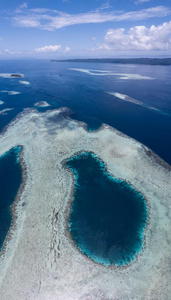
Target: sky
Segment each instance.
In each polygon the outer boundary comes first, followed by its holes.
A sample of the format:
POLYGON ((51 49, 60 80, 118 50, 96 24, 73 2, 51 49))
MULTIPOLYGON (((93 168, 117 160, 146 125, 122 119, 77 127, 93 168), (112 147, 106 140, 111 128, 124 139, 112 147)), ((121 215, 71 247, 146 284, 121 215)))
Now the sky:
POLYGON ((171 0, 108 0, 110 1, 97 0, 29 0, 25 2, 20 0, 6 0, 0 2, 0 59, 9 58, 31 57, 38 58, 52 58, 56 59, 106 57, 171 57, 171 0))

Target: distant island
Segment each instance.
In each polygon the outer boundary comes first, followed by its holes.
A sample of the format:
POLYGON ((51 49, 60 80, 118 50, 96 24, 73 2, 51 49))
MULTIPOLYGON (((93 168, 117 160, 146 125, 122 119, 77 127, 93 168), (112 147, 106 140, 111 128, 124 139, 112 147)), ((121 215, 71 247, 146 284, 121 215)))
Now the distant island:
POLYGON ((51 62, 79 62, 96 63, 105 63, 124 64, 133 64, 152 65, 162 65, 167 66, 171 65, 171 58, 88 58, 86 59, 77 59, 59 60, 52 59, 51 62))

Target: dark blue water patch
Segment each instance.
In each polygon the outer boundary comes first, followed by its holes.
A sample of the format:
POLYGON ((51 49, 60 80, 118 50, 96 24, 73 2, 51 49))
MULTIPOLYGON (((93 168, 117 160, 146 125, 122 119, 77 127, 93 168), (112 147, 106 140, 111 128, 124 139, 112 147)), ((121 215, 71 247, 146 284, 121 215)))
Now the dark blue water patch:
POLYGON ((85 115, 73 113, 70 117, 75 120, 83 122, 87 124, 87 130, 91 132, 94 131, 98 130, 101 127, 102 123, 101 121, 95 118, 86 116, 85 115))
POLYGON ((106 265, 124 266, 134 261, 137 256, 141 251, 143 247, 144 233, 148 218, 148 211, 146 201, 142 194, 134 189, 131 185, 124 181, 111 176, 105 168, 104 163, 94 154, 84 152, 71 158, 66 162, 66 166, 73 171, 75 179, 75 183, 73 199, 71 206, 69 221, 69 230, 74 241, 79 250, 96 262, 106 265))
POLYGON ((0 157, 0 251, 2 248, 3 244, 8 232, 11 225, 12 217, 11 213, 10 208, 16 196, 18 190, 20 186, 22 179, 22 173, 21 168, 19 162, 19 153, 21 149, 21 147, 15 147, 0 157))

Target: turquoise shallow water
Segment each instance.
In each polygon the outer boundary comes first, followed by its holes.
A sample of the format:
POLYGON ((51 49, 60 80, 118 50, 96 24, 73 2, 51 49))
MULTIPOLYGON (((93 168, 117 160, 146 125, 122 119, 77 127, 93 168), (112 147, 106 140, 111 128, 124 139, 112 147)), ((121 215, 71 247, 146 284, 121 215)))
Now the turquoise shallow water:
POLYGON ((21 183, 22 178, 22 174, 21 169, 19 162, 19 153, 21 149, 20 147, 15 147, 0 157, 0 250, 2 249, 3 243, 11 224, 12 216, 10 211, 10 207, 14 200, 21 183))
POLYGON ((145 200, 141 193, 137 192, 134 188, 124 181, 113 177, 107 172, 103 163, 93 154, 85 153, 70 158, 65 165, 74 172, 75 182, 74 198, 72 204, 69 225, 69 229, 72 237, 80 251, 96 262, 106 265, 110 265, 123 266, 133 262, 137 255, 142 250, 144 237, 144 231, 148 216, 147 209, 147 205, 145 200))

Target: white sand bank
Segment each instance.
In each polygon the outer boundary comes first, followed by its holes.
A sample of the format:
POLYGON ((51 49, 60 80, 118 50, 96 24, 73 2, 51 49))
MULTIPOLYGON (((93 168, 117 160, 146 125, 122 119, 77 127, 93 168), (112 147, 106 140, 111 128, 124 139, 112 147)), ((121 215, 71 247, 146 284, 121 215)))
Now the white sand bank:
POLYGON ((19 83, 23 85, 30 85, 30 82, 26 81, 21 80, 23 81, 21 81, 20 79, 19 83))
POLYGON ((143 102, 140 101, 128 96, 128 95, 123 94, 116 92, 107 92, 108 94, 116 97, 124 101, 133 103, 139 105, 143 105, 143 102))
POLYGON ((3 93, 7 93, 9 95, 15 95, 22 94, 20 92, 16 91, 3 90, 1 91, 0 92, 3 93))
POLYGON ((151 77, 138 74, 128 73, 118 73, 114 71, 95 70, 86 69, 76 68, 75 68, 68 68, 71 70, 80 72, 95 76, 119 76, 119 79, 124 80, 152 80, 155 79, 151 77))

